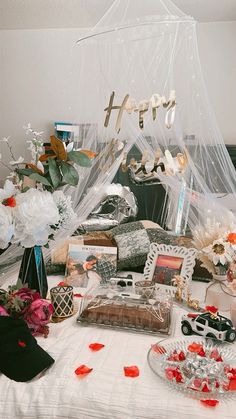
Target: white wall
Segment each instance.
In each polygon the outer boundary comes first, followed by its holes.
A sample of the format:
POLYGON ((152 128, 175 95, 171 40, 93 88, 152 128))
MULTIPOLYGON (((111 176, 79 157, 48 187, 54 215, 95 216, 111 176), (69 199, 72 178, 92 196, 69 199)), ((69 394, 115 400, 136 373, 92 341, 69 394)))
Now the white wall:
POLYGON ((235 44, 236 38, 236 21, 232 22, 202 23, 198 25, 198 34, 199 50, 202 68, 211 103, 215 112, 219 127, 223 136, 225 143, 230 144, 236 144, 236 120, 235 116, 236 102, 236 48, 235 44))
MULTIPOLYGON (((82 30, 70 29, 47 29, 43 30, 0 30, 0 138, 9 135, 14 139, 16 154, 25 154, 24 133, 22 126, 30 122, 35 129, 43 130, 49 135, 52 128, 52 123, 57 120, 79 121, 76 109, 73 109, 73 88, 75 84, 79 69, 71 68, 71 49, 77 39, 81 36, 82 30)), ((211 103, 216 114, 222 134, 226 143, 236 144, 236 127, 235 120, 236 98, 236 56, 235 52, 236 22, 223 22, 221 23, 200 23, 198 30, 200 56, 211 103)), ((0 166, 0 177, 4 174, 0 166)))

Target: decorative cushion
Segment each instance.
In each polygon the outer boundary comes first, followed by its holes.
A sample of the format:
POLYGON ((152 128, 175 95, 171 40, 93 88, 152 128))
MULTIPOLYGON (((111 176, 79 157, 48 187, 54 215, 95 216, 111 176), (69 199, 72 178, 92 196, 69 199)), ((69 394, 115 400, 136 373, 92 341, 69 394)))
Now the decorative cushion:
MULTIPOLYGON (((176 246, 183 246, 188 248, 192 247, 192 241, 191 237, 180 236, 176 236, 167 232, 159 227, 155 228, 144 228, 143 222, 135 222, 117 226, 110 231, 118 247, 118 253, 117 270, 123 270, 128 269, 140 272, 144 267, 150 247, 151 242, 176 246)), ((200 266, 200 263, 197 259, 193 277, 194 276, 198 278, 210 278, 211 276, 208 271, 200 266)))

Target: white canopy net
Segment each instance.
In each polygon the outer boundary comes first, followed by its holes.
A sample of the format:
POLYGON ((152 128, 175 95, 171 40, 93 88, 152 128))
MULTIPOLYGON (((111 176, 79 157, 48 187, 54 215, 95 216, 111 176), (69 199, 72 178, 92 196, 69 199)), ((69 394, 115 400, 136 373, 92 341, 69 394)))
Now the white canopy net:
MULTIPOLYGON (((126 154, 135 144, 145 156, 144 160, 154 164, 156 156, 169 167, 165 173, 158 169, 158 177, 167 189, 169 201, 167 223, 169 228, 179 233, 184 231, 187 224, 192 228, 197 222, 201 222, 210 211, 221 221, 227 210, 233 210, 236 187, 234 168, 225 146, 207 97, 199 59, 196 32, 196 22, 182 12, 169 0, 115 0, 105 14, 87 36, 78 40, 72 49, 72 62, 68 63, 76 77, 70 106, 82 124, 91 124, 80 144, 81 148, 90 149, 99 153, 91 169, 79 168, 80 182, 76 189, 67 187, 66 193, 71 194, 78 217, 76 224, 72 225, 68 235, 72 234, 87 217, 102 197, 104 184, 111 183, 126 154), (176 170, 176 164, 184 158, 183 170, 176 170)), ((16 250, 9 248, 0 258, 0 263, 6 262, 11 256, 15 256, 16 250)), ((56 241, 51 244, 51 249, 66 236, 64 232, 58 235, 56 241)))

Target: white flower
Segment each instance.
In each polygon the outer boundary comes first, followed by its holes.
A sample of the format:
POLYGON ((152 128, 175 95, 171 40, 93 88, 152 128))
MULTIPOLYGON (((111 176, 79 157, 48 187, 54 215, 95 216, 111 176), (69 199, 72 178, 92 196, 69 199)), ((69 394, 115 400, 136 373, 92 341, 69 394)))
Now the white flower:
POLYGON ((24 162, 24 158, 21 156, 15 161, 11 161, 8 163, 12 166, 20 164, 24 162))
POLYGON ((223 265, 226 265, 227 263, 232 261, 232 249, 230 243, 226 242, 222 239, 217 239, 219 240, 212 241, 214 242, 210 245, 202 249, 203 252, 207 254, 208 258, 216 265, 219 263, 223 265))
POLYGON ((10 207, 5 206, 0 203, 0 247, 1 249, 5 249, 7 247, 11 240, 14 232, 13 220, 12 219, 12 211, 10 207))
POLYGON ((56 205, 58 209, 60 216, 60 218, 58 224, 58 229, 63 228, 65 229, 72 225, 75 221, 77 216, 76 215, 73 210, 72 207, 71 197, 69 196, 65 196, 63 192, 59 190, 60 191, 57 191, 53 192, 53 198, 56 205))
POLYGON ((44 245, 48 242, 48 238, 52 231, 51 226, 58 223, 60 219, 59 212, 51 194, 47 191, 42 191, 32 188, 27 191, 27 192, 16 195, 16 206, 13 210, 15 225, 15 241, 20 243, 23 247, 32 247, 36 245, 44 245))
POLYGON ((16 189, 14 185, 11 180, 6 180, 4 186, 2 190, 0 187, 0 202, 1 202, 10 197, 16 194, 16 189))

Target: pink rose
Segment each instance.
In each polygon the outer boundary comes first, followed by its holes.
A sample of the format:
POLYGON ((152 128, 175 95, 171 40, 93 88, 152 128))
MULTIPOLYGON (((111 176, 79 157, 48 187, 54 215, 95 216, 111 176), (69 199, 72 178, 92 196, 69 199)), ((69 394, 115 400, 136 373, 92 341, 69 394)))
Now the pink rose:
POLYGON ((1 306, 0 307, 0 316, 9 316, 9 315, 5 308, 1 306))
POLYGON ((51 303, 50 303, 46 300, 40 299, 36 299, 36 300, 32 302, 25 313, 24 318, 30 329, 35 333, 39 332, 42 328, 44 326, 48 323, 49 323, 51 316, 53 312, 53 307, 51 303))
POLYGON ((14 296, 18 296, 21 300, 27 303, 30 303, 37 299, 40 299, 40 294, 37 292, 25 287, 20 289, 15 292, 14 291, 14 296))

